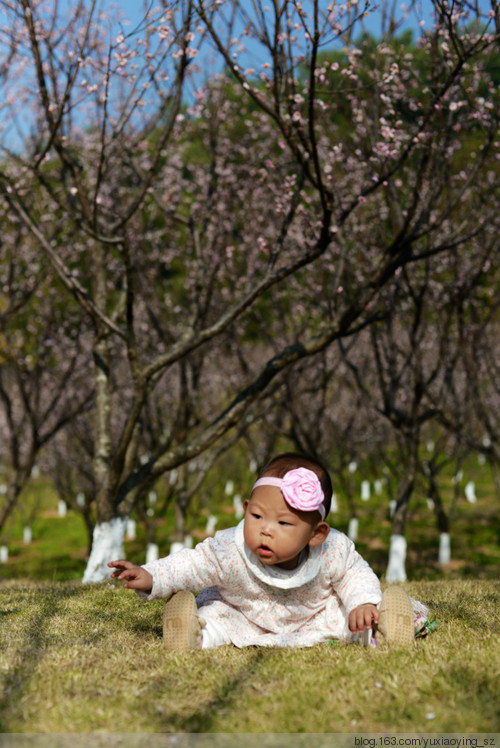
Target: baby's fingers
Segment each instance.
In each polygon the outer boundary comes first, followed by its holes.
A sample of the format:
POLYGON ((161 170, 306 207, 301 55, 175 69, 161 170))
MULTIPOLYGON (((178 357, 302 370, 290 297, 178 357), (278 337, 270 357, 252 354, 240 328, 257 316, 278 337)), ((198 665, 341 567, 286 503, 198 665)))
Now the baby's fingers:
POLYGON ((126 580, 130 581, 134 580, 138 578, 138 568, 133 568, 131 569, 126 569, 121 571, 117 576, 117 580, 126 580))
POLYGON ((113 568, 122 569, 126 569, 134 566, 135 565, 131 562, 124 560, 114 560, 116 561, 111 561, 107 563, 108 567, 113 568))
POLYGON ((379 613, 375 605, 367 604, 358 607, 352 611, 349 617, 349 624, 350 630, 354 633, 361 632, 366 628, 371 628, 372 622, 378 623, 379 613))
POLYGON ((124 560, 119 560, 115 561, 112 561, 107 564, 109 568, 115 569, 111 575, 112 579, 118 577, 122 572, 135 566, 132 563, 124 560))
POLYGON ((127 561, 114 561, 108 563, 108 566, 116 570, 111 575, 112 578, 125 582, 124 587, 148 592, 151 591, 153 584, 153 578, 148 572, 141 567, 127 561))
POLYGON ((356 630, 360 632, 364 631, 366 628, 370 628, 371 624, 371 612, 363 608, 357 611, 356 622, 356 630))

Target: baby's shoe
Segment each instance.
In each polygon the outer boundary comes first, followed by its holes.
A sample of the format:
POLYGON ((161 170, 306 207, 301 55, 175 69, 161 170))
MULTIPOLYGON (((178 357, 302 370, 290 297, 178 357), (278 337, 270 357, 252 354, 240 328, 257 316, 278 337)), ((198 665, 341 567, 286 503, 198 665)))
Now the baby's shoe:
POLYGON ((166 604, 163 611, 163 638, 165 649, 172 651, 183 652, 200 648, 201 644, 201 630, 202 624, 197 613, 197 608, 194 595, 187 591, 179 591, 172 596, 166 604))
POLYGON ((380 614, 379 622, 375 626, 375 637, 378 644, 385 643, 400 646, 410 646, 414 641, 414 617, 413 610, 410 599, 401 587, 393 586, 387 588, 383 595, 379 610, 380 614))

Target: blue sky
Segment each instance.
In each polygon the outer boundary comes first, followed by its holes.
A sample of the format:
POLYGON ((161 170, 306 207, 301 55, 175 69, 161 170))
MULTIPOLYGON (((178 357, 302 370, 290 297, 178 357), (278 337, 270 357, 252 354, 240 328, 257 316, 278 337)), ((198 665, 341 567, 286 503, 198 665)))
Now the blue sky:
MULTIPOLYGON (((143 16, 143 2, 140 0, 120 0, 119 7, 132 22, 139 22, 143 16)), ((415 12, 418 17, 423 19, 430 23, 432 19, 432 2, 429 0, 419 0, 414 7, 414 12, 412 20, 410 20, 409 25, 417 28, 415 21, 415 12)), ((377 33, 380 29, 380 22, 381 14, 380 10, 376 10, 370 16, 367 23, 371 31, 377 33)), ((405 4, 403 1, 394 5, 397 12, 402 14, 404 6, 410 4, 410 0, 405 4)), ((103 7, 115 5, 117 3, 110 0, 104 0, 103 7)), ((243 0, 243 6, 250 8, 252 5, 251 0, 243 0)), ((381 2, 372 2, 373 6, 381 6, 381 2)), ((151 6, 155 8, 155 2, 150 2, 151 6)), ((325 6, 328 0, 324 0, 325 6)), ((273 0, 269 0, 270 5, 273 0)))
MULTIPOLYGON (((431 0, 416 0, 411 13, 400 29, 411 28, 417 38, 420 32, 419 21, 423 22, 423 28, 431 28, 432 22, 433 6, 431 0)), ((124 25, 124 30, 133 30, 134 26, 140 24, 144 14, 144 5, 143 0, 120 0, 118 5, 120 12, 130 23, 124 25)), ((363 21, 363 27, 376 37, 381 37, 382 12, 380 8, 384 0, 369 0, 374 8, 363 21)), ((263 53, 262 46, 255 41, 254 45, 247 37, 245 44, 247 51, 247 55, 240 55, 239 62, 244 67, 260 66, 263 61, 262 55, 263 53)), ((405 13, 405 3, 401 0, 393 2, 386 0, 387 4, 393 7, 398 18, 403 18, 405 13)), ((102 0, 102 7, 110 8, 117 3, 112 0, 102 0)), ((242 4, 251 14, 252 0, 242 0, 242 4)), ((362 28, 359 24, 356 28, 355 38, 361 32, 362 28)), ((364 10, 364 0, 359 0, 358 8, 364 10)), ((154 0, 149 0, 149 5, 153 8, 158 7, 154 0)), ((328 0, 320 0, 321 7, 327 7, 328 0)), ((303 0, 304 8, 309 6, 308 0, 303 0)), ((346 0, 338 0, 339 5, 346 0)), ((272 6, 272 0, 268 0, 270 6, 272 6)), ((267 0, 262 0, 263 6, 267 0)))
MULTIPOLYGON (((144 0, 102 0, 99 4, 101 8, 109 10, 112 19, 128 18, 131 23, 123 26, 124 30, 132 31, 142 21, 144 14, 144 0)), ((413 28, 416 38, 420 32, 419 20, 423 22, 423 28, 428 29, 432 27, 432 14, 433 6, 431 0, 417 0, 411 14, 406 22, 406 28, 413 28)), ((263 53, 262 47, 256 43, 252 44, 246 40, 247 54, 241 55, 238 61, 242 66, 260 68, 261 63, 267 61, 262 57, 263 53)), ((364 22, 365 28, 376 37, 380 36, 382 12, 379 8, 373 11, 364 22)), ((8 144, 11 148, 16 148, 15 144, 19 138, 14 122, 10 122, 3 134, 3 142, 8 144)), ((220 56, 213 60, 203 60, 203 76, 211 75, 221 68, 220 56)), ((16 123, 21 131, 27 132, 33 124, 26 111, 19 111, 19 118, 16 123)), ((403 15, 404 3, 395 0, 394 8, 398 15, 403 15)), ((116 29, 111 29, 111 36, 118 35, 121 27, 116 19, 116 29)), ((7 125, 8 121, 0 110, 0 124, 7 125)), ((480 0, 480 6, 489 8, 489 0, 480 0)), ((158 6, 155 0, 149 0, 149 5, 154 8, 158 6)), ((70 8, 77 0, 70 0, 66 8, 70 8)), ((244 4, 251 8, 251 0, 243 0, 244 4)), ((366 0, 358 0, 360 9, 366 0)), ((326 6, 328 0, 321 0, 322 7, 326 6)), ((305 9, 308 4, 308 0, 303 0, 305 9)), ((371 0, 375 7, 376 0, 371 0)), ((270 6, 273 0, 269 0, 270 6)), ((0 21, 2 15, 0 10, 0 21)))
MULTIPOLYGON (((406 0, 368 0, 373 9, 363 21, 364 28, 376 37, 380 38, 382 30, 381 26, 383 15, 382 9, 384 4, 393 9, 395 15, 402 23, 398 30, 412 29, 415 39, 424 31, 432 28, 434 8, 432 0, 406 0), (404 21, 406 9, 412 4, 412 9, 404 21)), ((130 19, 131 23, 130 28, 141 21, 144 11, 144 0, 120 0, 119 5, 120 11, 130 19)), ((250 67, 256 63, 262 62, 262 48, 256 42, 254 46, 247 39, 248 59, 242 62, 246 67, 250 67)), ((491 7, 490 0, 477 0, 478 7, 487 10, 491 7)), ((252 0, 240 0, 241 4, 251 12, 252 0)), ((102 0, 103 6, 108 7, 113 6, 112 0, 102 0)), ((364 10, 365 0, 358 0, 358 9, 364 10)), ((310 0, 302 0, 305 11, 310 5, 310 0)), ((320 7, 327 7, 328 0, 320 0, 320 7)), ((155 0, 148 0, 150 7, 156 7, 155 0)), ((358 36, 362 27, 358 25, 354 37, 358 36)), ((337 5, 343 4, 347 0, 337 0, 337 5)), ((268 0, 269 4, 272 8, 272 0, 268 0)), ((260 0, 265 6, 266 0, 260 0)))

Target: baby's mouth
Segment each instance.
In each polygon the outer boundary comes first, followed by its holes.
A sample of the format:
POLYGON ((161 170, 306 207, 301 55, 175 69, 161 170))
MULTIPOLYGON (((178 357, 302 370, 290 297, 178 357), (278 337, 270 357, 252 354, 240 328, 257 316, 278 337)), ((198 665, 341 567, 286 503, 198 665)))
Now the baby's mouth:
POLYGON ((264 557, 272 555, 272 551, 269 547, 265 545, 261 545, 258 549, 259 554, 264 557))

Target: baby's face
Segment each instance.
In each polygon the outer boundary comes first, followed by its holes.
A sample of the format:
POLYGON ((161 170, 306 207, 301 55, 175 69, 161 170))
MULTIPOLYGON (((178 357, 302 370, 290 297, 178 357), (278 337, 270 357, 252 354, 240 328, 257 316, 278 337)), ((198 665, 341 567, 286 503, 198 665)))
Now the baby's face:
POLYGON ((279 488, 274 486, 260 486, 253 491, 250 501, 245 502, 244 540, 247 545, 257 556, 262 563, 269 565, 275 565, 285 569, 292 569, 297 566, 300 552, 308 545, 313 535, 316 524, 313 519, 314 515, 296 510, 287 505, 279 488))

